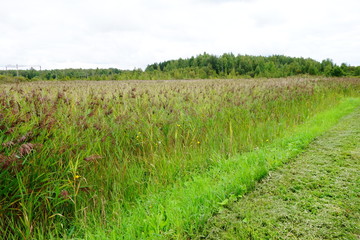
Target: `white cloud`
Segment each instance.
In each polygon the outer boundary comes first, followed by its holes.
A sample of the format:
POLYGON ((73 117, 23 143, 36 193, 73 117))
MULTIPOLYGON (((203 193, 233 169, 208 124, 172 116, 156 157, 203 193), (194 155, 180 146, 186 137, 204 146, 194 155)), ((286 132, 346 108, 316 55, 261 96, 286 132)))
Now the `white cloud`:
POLYGON ((280 54, 295 56, 311 57, 320 60, 331 57, 337 63, 345 62, 354 65, 360 65, 360 58, 357 54, 360 50, 360 16, 358 12, 360 4, 357 0, 314 0, 294 1, 276 0, 272 1, 260 0, 182 0, 167 1, 161 0, 147 1, 143 0, 121 1, 112 0, 94 1, 96 0, 58 1, 35 0, 31 1, 19 0, 14 2, 3 3, 0 9, 0 67, 9 64, 39 64, 46 68, 83 67, 112 67, 125 68, 144 67, 150 63, 196 55, 205 52, 219 54, 230 52, 237 54, 263 55, 280 54))

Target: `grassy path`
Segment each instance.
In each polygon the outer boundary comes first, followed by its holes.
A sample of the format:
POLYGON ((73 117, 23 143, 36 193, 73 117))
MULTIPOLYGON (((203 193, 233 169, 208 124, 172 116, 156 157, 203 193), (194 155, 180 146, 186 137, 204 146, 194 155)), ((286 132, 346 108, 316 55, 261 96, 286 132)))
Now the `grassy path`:
POLYGON ((277 170, 270 172, 269 176, 259 183, 254 190, 238 201, 230 203, 220 210, 218 214, 210 219, 203 233, 199 238, 214 239, 360 239, 360 108, 344 118, 333 128, 328 132, 314 141, 309 147, 307 151, 277 170))

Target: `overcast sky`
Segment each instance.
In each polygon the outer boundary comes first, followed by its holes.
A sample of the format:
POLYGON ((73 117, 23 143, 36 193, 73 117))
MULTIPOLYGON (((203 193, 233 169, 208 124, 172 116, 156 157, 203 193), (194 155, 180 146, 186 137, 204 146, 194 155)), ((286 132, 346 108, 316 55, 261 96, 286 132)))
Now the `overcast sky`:
POLYGON ((30 65, 40 65, 44 68, 102 68, 113 67, 124 69, 145 68, 147 64, 173 59, 195 56, 204 52, 219 55, 230 52, 236 54, 261 55, 265 56, 279 54, 296 57, 309 57, 320 61, 327 58, 333 59, 335 63, 339 64, 344 62, 351 65, 360 65, 360 0, 354 0, 191 0, 69 0, 17 0, 13 1, 2 1, 0 8, 0 69, 9 64, 30 65))

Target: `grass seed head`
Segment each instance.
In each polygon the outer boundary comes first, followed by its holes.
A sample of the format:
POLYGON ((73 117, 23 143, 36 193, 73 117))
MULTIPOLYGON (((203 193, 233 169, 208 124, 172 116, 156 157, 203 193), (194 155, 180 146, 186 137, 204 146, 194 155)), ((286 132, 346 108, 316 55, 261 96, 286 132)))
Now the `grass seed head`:
POLYGON ((68 191, 67 190, 63 190, 60 192, 60 196, 64 199, 68 199, 70 195, 68 191))
POLYGON ((85 161, 90 162, 95 161, 99 159, 102 159, 103 157, 99 155, 95 154, 84 158, 85 161))
POLYGON ((0 169, 5 170, 9 170, 12 172, 15 170, 20 170, 22 166, 22 162, 14 154, 10 156, 6 156, 2 154, 0 154, 0 169))
POLYGON ((8 141, 10 142, 2 143, 2 146, 6 148, 14 146, 16 144, 12 141, 8 141))
POLYGON ((22 144, 19 149, 19 152, 20 156, 24 157, 24 156, 28 155, 34 150, 35 146, 34 144, 30 143, 24 143, 26 144, 22 144))

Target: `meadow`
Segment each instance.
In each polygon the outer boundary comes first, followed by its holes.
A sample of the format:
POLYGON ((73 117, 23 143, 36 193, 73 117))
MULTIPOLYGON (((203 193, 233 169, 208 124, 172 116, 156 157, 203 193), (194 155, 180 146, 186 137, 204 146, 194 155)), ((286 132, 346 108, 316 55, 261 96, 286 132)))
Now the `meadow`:
MULTIPOLYGON (((360 94, 360 78, 325 78, 293 77, 276 79, 131 81, 42 81, 0 84, 0 234, 5 239, 74 239, 92 239, 107 238, 111 239, 168 238, 184 239, 195 236, 211 214, 230 197, 236 196, 251 189, 252 184, 267 173, 268 165, 276 165, 276 159, 260 163, 249 161, 239 169, 231 164, 234 157, 264 149, 268 146, 281 146, 279 140, 291 135, 295 129, 324 112, 337 107, 338 113, 333 121, 345 114, 360 103, 354 100, 360 94), (217 177, 207 177, 209 172, 220 178, 236 174, 230 171, 241 172, 241 184, 208 185, 217 177), (201 188, 212 190, 201 196, 201 188), (221 170, 226 165, 227 171, 221 170), (186 209, 180 204, 187 204, 186 209)), ((308 141, 317 136, 309 134, 308 141)))

